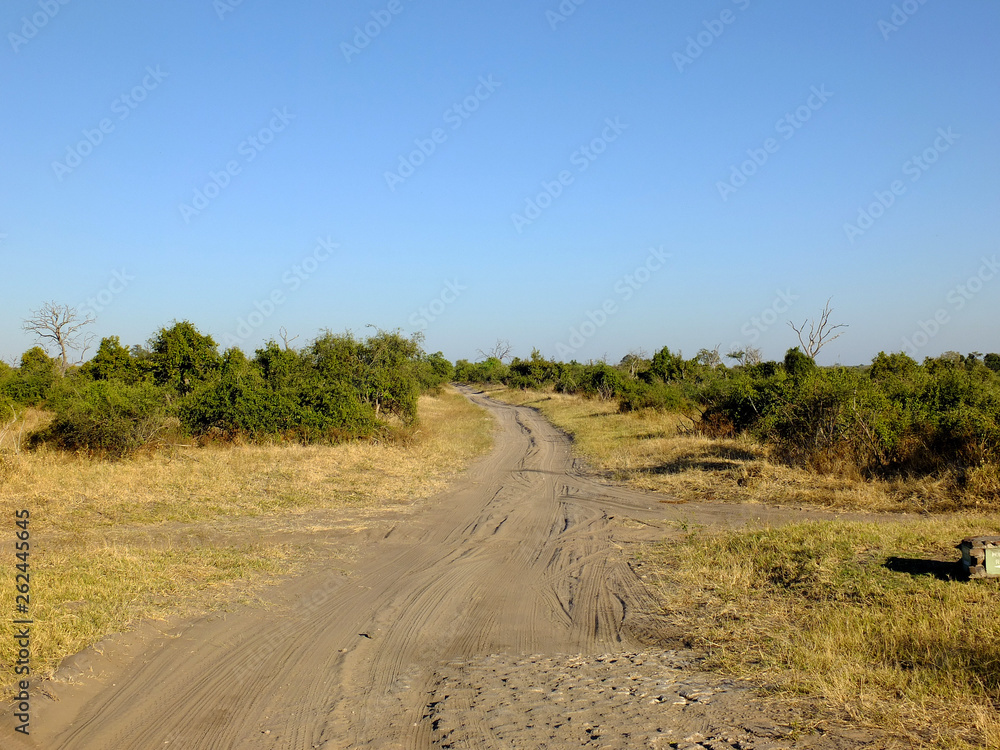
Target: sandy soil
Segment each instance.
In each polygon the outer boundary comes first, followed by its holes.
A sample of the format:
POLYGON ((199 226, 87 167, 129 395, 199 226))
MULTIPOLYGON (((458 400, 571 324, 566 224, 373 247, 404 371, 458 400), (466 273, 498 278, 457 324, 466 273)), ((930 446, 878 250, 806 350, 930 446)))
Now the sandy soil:
MULTIPOLYGON (((349 572, 319 569, 274 587, 267 607, 245 608, 184 622, 145 625, 133 633, 113 637, 67 661, 33 699, 30 740, 15 735, 9 709, 0 718, 0 746, 68 750, 383 748, 695 748, 699 750, 838 749, 881 746, 877 738, 833 724, 810 708, 763 701, 745 684, 697 670, 698 655, 683 650, 682 641, 628 562, 627 545, 668 535, 680 520, 705 524, 782 523, 820 514, 752 505, 669 504, 664 498, 599 483, 574 466, 569 439, 531 409, 502 405, 470 391, 469 396, 497 416, 499 431, 495 449, 448 492, 418 506, 404 521, 388 521, 363 539, 349 572)), ((345 532, 317 531, 316 545, 337 545, 345 532)))

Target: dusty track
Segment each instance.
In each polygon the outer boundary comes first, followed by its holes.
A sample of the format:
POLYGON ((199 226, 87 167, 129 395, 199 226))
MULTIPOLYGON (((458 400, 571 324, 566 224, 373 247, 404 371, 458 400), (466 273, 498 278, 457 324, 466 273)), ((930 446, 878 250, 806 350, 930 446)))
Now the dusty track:
MULTIPOLYGON (((797 514, 748 506, 665 506, 653 496, 600 484, 575 470, 568 438, 530 409, 502 405, 470 392, 500 422, 496 448, 455 487, 371 544, 349 576, 318 572, 287 583, 275 595, 274 607, 205 618, 144 644, 129 662, 89 687, 55 688, 61 700, 45 707, 33 725, 32 746, 49 750, 243 749, 493 747, 668 747, 690 735, 688 744, 713 741, 695 734, 727 729, 744 739, 716 747, 771 747, 782 734, 742 688, 684 674, 684 659, 657 642, 658 607, 621 552, 621 545, 650 528, 661 536, 673 517, 727 525, 753 519, 781 521, 797 514), (629 689, 628 711, 604 700, 623 701, 629 689)), ((846 739, 829 737, 823 747, 847 747, 846 739)), ((2 736, 11 737, 9 715, 2 736)))

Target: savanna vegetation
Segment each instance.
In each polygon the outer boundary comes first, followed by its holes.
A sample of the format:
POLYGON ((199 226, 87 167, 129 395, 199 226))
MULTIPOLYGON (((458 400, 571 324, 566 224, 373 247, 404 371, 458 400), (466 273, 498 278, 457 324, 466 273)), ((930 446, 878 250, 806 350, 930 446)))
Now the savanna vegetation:
MULTIPOLYGON (((647 433, 646 425, 666 420, 672 424, 663 437, 715 438, 715 450, 730 450, 746 457, 747 470, 760 473, 765 458, 776 466, 801 469, 822 477, 901 484, 920 479, 935 483, 935 501, 943 509, 964 505, 992 504, 1000 499, 1000 355, 946 353, 919 363, 904 353, 879 353, 867 367, 820 367, 797 347, 789 350, 781 362, 758 362, 727 367, 715 351, 704 350, 690 360, 664 346, 650 358, 629 354, 618 365, 548 361, 536 351, 527 359, 513 359, 508 365, 496 358, 474 363, 458 360, 454 376, 461 381, 505 386, 513 392, 584 397, 602 409, 641 417, 623 422, 647 433)), ((664 473, 677 473, 663 460, 648 469, 664 473)), ((626 478, 641 479, 641 470, 626 478)), ((628 467, 605 465, 612 471, 628 467)))
POLYGON ((995 624, 996 581, 962 581, 956 577, 954 544, 964 536, 1000 533, 1000 355, 947 353, 918 362, 904 353, 879 353, 867 366, 818 367, 812 338, 770 363, 751 350, 726 355, 705 348, 691 359, 665 346, 650 356, 638 351, 613 364, 551 361, 539 354, 510 359, 509 345, 454 364, 421 349, 420 340, 381 330, 366 339, 326 332, 299 350, 273 341, 250 355, 234 348, 223 352, 186 320, 161 329, 143 346, 126 347, 115 337, 104 338, 92 359, 72 365, 62 344, 52 358, 39 346, 24 352, 17 367, 0 363, 0 406, 9 416, 0 429, 0 513, 31 506, 48 545, 39 560, 38 652, 40 672, 51 671, 61 658, 138 619, 206 609, 252 593, 257 582, 294 570, 313 554, 258 532, 260 522, 366 525, 368 516, 437 490, 489 445, 490 421, 461 397, 440 387, 450 381, 482 385, 499 399, 535 407, 573 436, 575 450, 608 479, 663 493, 678 518, 663 540, 636 553, 636 568, 660 592, 664 615, 684 642, 707 653, 707 666, 759 680, 769 691, 824 700, 852 722, 888 730, 901 746, 974 749, 1000 745, 1000 635, 995 624), (826 520, 776 528, 704 529, 684 518, 684 502, 717 500, 821 507, 856 512, 855 521, 826 520), (318 510, 350 509, 341 520, 306 517, 318 510))
POLYGON ((51 414, 51 423, 31 435, 27 442, 112 457, 122 457, 145 447, 185 439, 335 443, 346 439, 380 437, 403 433, 417 424, 417 398, 451 380, 453 366, 439 353, 426 355, 417 337, 407 338, 396 332, 379 331, 365 339, 327 331, 299 351, 272 341, 249 356, 235 347, 220 353, 215 341, 185 320, 159 330, 145 346, 125 347, 115 335, 102 339, 94 357, 78 366, 70 366, 35 346, 22 355, 19 368, 5 365, 0 370, 0 406, 15 423, 25 408, 43 409, 51 414))

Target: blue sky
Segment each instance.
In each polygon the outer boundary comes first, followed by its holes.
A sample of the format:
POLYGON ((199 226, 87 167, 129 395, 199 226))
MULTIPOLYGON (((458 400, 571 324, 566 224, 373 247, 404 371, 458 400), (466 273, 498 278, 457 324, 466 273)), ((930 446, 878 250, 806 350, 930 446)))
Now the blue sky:
POLYGON ((0 233, 0 356, 11 362, 34 343, 19 322, 44 301, 73 304, 96 315, 93 333, 139 345, 172 320, 188 319, 220 342, 252 351, 284 327, 303 344, 325 328, 365 333, 367 325, 425 333, 425 349, 471 360, 501 337, 523 356, 535 346, 551 357, 617 361, 630 350, 758 347, 775 359, 797 342, 785 321, 815 317, 828 298, 846 333, 821 352, 820 363, 864 363, 880 350, 906 350, 919 359, 947 350, 999 352, 1000 122, 1000 4, 989 0, 861 1, 566 2, 444 3, 404 0, 326 4, 301 0, 135 1, 8 0, 0 13, 0 233))

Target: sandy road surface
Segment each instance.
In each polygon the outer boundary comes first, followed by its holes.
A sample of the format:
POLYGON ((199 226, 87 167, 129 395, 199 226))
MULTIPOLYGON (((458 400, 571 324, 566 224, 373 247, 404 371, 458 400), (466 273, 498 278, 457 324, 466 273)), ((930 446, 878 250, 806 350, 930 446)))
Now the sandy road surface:
MULTIPOLYGON (((661 536, 671 517, 734 524, 751 519, 788 520, 788 513, 752 507, 659 504, 657 497, 600 484, 574 469, 569 440, 531 409, 498 404, 469 391, 470 398, 488 408, 500 422, 496 448, 449 491, 370 544, 349 576, 317 572, 282 585, 271 608, 206 617, 144 641, 114 667, 102 662, 101 677, 80 686, 50 686, 59 699, 39 708, 29 747, 65 750, 388 748, 695 747, 709 750, 864 746, 863 737, 834 732, 791 739, 794 715, 757 704, 744 686, 690 669, 691 655, 676 651, 662 639, 657 605, 622 555, 622 545, 651 529, 661 536)), ((84 672, 100 660, 100 653, 78 659, 84 672)), ((0 747, 13 735, 7 713, 0 747)))

